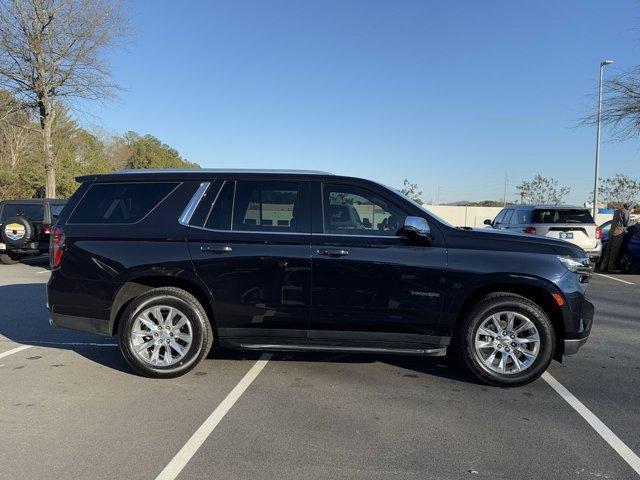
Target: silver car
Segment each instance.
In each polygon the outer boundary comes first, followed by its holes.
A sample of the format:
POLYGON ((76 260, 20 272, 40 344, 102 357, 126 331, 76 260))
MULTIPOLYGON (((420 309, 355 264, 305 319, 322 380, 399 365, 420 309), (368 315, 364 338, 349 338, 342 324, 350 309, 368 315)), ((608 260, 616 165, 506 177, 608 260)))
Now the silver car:
POLYGON ((497 229, 508 230, 560 239, 570 242, 582 248, 593 261, 597 261, 602 253, 602 230, 595 222, 588 208, 572 206, 544 205, 515 205, 506 207, 498 213, 494 220, 486 219, 485 224, 497 229))

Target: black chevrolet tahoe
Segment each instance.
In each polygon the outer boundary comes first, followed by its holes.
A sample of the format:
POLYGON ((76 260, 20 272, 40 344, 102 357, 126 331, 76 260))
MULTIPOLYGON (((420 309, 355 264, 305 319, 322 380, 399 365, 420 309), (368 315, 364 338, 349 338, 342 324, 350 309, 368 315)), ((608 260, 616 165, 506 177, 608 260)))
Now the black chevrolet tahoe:
POLYGON ((369 180, 305 171, 194 170, 148 170, 79 177, 81 185, 63 210, 51 237, 50 254, 52 273, 46 291, 52 325, 118 337, 123 356, 138 373, 154 377, 174 377, 189 371, 206 356, 212 345, 254 350, 359 352, 363 353, 453 356, 482 382, 500 386, 523 385, 541 376, 553 358, 576 353, 590 333, 594 306, 584 297, 592 270, 585 252, 570 242, 514 233, 453 227, 394 190, 369 180))

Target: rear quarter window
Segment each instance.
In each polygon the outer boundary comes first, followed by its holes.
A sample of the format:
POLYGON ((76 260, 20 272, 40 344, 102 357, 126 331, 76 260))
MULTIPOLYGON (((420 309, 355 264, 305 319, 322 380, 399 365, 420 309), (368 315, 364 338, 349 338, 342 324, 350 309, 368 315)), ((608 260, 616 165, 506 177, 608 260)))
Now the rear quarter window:
POLYGON ((73 224, 132 224, 141 220, 177 187, 179 183, 159 182, 145 182, 133 183, 98 183, 91 185, 69 218, 68 223, 73 224))
POLYGON ((533 223, 544 223, 548 224, 561 223, 593 224, 594 222, 592 215, 587 209, 535 209, 533 216, 533 223))

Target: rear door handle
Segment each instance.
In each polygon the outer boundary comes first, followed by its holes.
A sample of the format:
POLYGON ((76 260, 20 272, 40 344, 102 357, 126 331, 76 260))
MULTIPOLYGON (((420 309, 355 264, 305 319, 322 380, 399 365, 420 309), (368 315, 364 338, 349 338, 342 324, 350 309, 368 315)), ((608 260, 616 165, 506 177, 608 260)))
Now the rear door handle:
POLYGON ((348 250, 340 249, 320 249, 316 251, 318 255, 329 256, 345 256, 349 254, 348 250))
POLYGON ((200 247, 200 250, 204 252, 223 253, 227 253, 232 251, 232 247, 228 245, 204 245, 200 247))

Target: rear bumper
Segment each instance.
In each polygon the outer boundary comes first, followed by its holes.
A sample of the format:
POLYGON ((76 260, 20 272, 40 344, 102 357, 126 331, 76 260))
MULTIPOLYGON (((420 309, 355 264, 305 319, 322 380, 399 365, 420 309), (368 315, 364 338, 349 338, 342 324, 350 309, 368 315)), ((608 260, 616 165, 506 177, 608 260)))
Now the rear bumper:
POLYGON ((599 242, 597 246, 594 248, 582 248, 590 259, 596 261, 601 257, 602 253, 602 244, 599 242))

